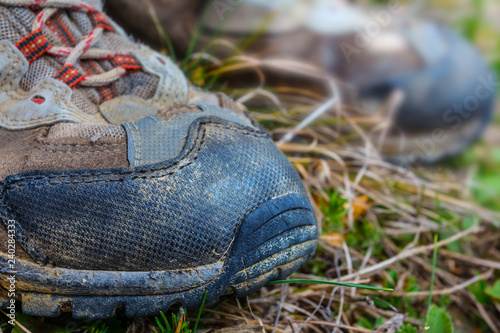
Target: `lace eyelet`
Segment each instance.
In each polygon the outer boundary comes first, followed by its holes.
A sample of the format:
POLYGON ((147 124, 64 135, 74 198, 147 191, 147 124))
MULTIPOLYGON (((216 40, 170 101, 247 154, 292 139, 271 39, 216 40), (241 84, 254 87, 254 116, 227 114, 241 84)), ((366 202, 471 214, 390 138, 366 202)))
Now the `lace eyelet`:
POLYGON ((34 103, 40 105, 44 103, 46 99, 45 98, 45 97, 38 95, 36 95, 32 97, 31 100, 34 103))

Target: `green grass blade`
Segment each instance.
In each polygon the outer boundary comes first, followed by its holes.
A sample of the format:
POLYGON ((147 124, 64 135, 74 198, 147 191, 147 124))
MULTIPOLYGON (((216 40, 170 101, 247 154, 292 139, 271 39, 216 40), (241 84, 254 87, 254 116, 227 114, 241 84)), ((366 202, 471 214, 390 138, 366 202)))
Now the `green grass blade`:
POLYGON ((162 38, 168 50, 169 54, 171 58, 174 63, 176 62, 176 57, 175 50, 171 41, 161 23, 158 17, 155 9, 153 5, 150 0, 146 0, 146 4, 148 8, 149 13, 155 27, 162 38))
POLYGON ((189 323, 190 322, 183 322, 181 326, 180 332, 187 333, 192 332, 192 331, 188 329, 189 323))
POLYGON ((244 39, 238 44, 237 48, 238 52, 237 54, 240 54, 247 49, 256 42, 259 38, 260 37, 266 33, 266 31, 272 22, 276 15, 276 12, 270 12, 269 14, 264 17, 264 19, 260 25, 255 31, 251 33, 251 35, 244 39))
MULTIPOLYGON (((194 50, 195 45, 196 45, 201 34, 201 29, 203 29, 207 17, 210 9, 209 8, 213 2, 212 0, 209 6, 205 7, 203 15, 201 21, 195 34, 192 38, 188 49, 186 55, 183 65, 181 67, 187 77, 190 77, 192 73, 198 66, 201 60, 201 58, 196 59, 192 65, 191 65, 188 70, 187 66, 190 58, 194 50)), ((208 49, 211 45, 214 39, 221 35, 221 31, 228 19, 229 15, 222 19, 214 31, 205 45, 201 48, 200 53, 206 53, 208 49)))
POLYGON ((336 282, 332 281, 312 280, 306 280, 308 279, 302 280, 298 279, 296 280, 281 280, 269 282, 268 285, 283 284, 296 284, 300 283, 315 284, 320 284, 340 286, 347 287, 357 288, 369 290, 386 291, 390 292, 394 290, 390 288, 377 287, 351 283, 336 282))
MULTIPOLYGON (((251 34, 250 36, 243 39, 238 43, 235 51, 230 57, 240 54, 253 44, 259 37, 263 35, 275 16, 275 13, 271 13, 265 17, 263 22, 256 31, 251 34)), ((222 74, 219 72, 211 77, 210 81, 208 83, 205 87, 206 91, 211 89, 222 74)), ((218 28, 217 35, 220 31, 218 28)), ((210 42, 208 45, 212 42, 212 38, 210 42)))
POLYGON ((427 327, 428 325, 429 315, 432 304, 432 294, 435 278, 435 272, 437 264, 437 250, 438 235, 434 235, 434 243, 433 254, 432 269, 430 286, 429 290, 428 305, 426 324, 427 327))
MULTIPOLYGON (((161 323, 158 317, 155 317, 156 323, 161 331, 163 333, 165 332, 165 329, 161 323)), ((156 329, 155 330, 156 332, 156 329)))
POLYGON ((177 330, 179 314, 175 315, 176 314, 172 313, 172 330, 173 332, 177 330))
POLYGON ((193 333, 196 333, 198 326, 199 321, 201 317, 202 312, 206 299, 208 292, 209 291, 206 291, 203 298, 197 317, 193 331, 193 333))
POLYGON ((194 51, 196 45, 201 35, 202 30, 204 26, 209 13, 210 9, 213 5, 213 0, 212 0, 204 7, 200 22, 194 34, 191 38, 190 42, 186 51, 186 54, 183 62, 181 66, 182 70, 185 71, 189 60, 194 51))
POLYGON ((164 321, 166 328, 166 332, 168 333, 172 332, 172 329, 167 319, 166 315, 162 312, 160 312, 161 315, 164 321))

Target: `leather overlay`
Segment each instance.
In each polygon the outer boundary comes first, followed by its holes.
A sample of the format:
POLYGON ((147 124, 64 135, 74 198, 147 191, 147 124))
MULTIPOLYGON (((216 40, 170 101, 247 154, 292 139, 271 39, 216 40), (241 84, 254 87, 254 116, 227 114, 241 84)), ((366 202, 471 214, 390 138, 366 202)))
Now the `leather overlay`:
POLYGON ((71 89, 63 83, 51 78, 44 78, 32 91, 27 92, 20 88, 20 80, 28 70, 28 62, 20 51, 9 41, 2 40, 0 44, 0 127, 14 130, 23 129, 65 121, 72 122, 102 124, 106 123, 101 115, 90 115, 83 112, 71 102, 71 89))
POLYGON ((136 167, 154 164, 172 159, 179 155, 185 144, 186 136, 191 124, 200 118, 211 116, 220 118, 244 126, 253 127, 250 120, 230 110, 200 103, 199 107, 204 111, 184 113, 176 115, 166 121, 155 116, 151 116, 132 123, 123 124, 127 132, 128 142, 128 157, 130 165, 136 167))
POLYGON ((183 73, 170 59, 151 49, 145 46, 141 45, 140 48, 131 52, 140 63, 145 72, 159 77, 159 82, 157 90, 153 97, 147 101, 161 109, 176 104, 186 104, 188 96, 188 83, 183 73))
POLYGON ((103 103, 100 107, 100 112, 110 124, 120 125, 129 122, 133 122, 148 116, 156 115, 159 110, 158 106, 153 105, 147 101, 135 95, 127 95, 114 98, 103 103))
POLYGON ((110 130, 111 125, 102 125, 98 126, 67 123, 61 123, 53 126, 47 126, 19 131, 13 131, 0 128, 0 181, 10 175, 35 171, 79 170, 84 169, 121 168, 129 168, 127 157, 127 146, 125 132, 121 137, 119 130, 110 130), (67 126, 66 130, 61 130, 67 126))

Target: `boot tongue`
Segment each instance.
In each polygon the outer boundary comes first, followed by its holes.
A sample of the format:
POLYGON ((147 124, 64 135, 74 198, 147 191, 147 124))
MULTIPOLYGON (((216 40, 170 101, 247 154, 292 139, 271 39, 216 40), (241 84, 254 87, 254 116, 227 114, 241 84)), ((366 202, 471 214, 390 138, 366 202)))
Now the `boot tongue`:
MULTIPOLYGON (((152 98, 156 91, 159 81, 157 77, 140 71, 133 73, 129 73, 118 80, 106 86, 94 88, 84 87, 77 87, 73 89, 72 102, 84 112, 90 114, 96 114, 99 110, 99 105, 106 101, 119 96, 128 95, 134 95, 146 99, 152 98)), ((56 14, 52 16, 43 29, 43 34, 51 45, 65 47, 74 47, 80 40, 91 32, 93 28, 92 22, 86 13, 77 11, 60 9, 56 14)), ((15 44, 30 33, 36 15, 27 7, 20 7, 0 6, 0 39, 6 39, 15 44)), ((63 68, 64 58, 44 55, 31 63, 28 71, 21 81, 21 88, 28 92, 46 77, 52 77, 63 68)), ((102 39, 94 46, 97 48, 108 49, 118 53, 129 53, 138 47, 124 37, 113 32, 104 32, 102 39)), ((93 75, 102 73, 114 68, 110 61, 104 60, 80 60, 77 68, 82 74, 93 75)))

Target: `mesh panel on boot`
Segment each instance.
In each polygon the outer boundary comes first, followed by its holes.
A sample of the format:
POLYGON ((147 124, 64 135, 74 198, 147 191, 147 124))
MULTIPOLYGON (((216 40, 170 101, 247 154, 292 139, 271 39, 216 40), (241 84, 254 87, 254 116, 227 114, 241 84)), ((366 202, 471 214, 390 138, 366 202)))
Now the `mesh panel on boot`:
POLYGON ((82 138, 91 138, 95 136, 103 137, 107 137, 119 139, 125 138, 125 131, 123 127, 110 124, 108 125, 93 125, 79 124, 63 123, 59 123, 51 127, 46 139, 82 138))
POLYGON ((31 32, 31 27, 29 23, 33 22, 34 16, 30 11, 25 8, 19 7, 12 7, 0 6, 0 39, 6 39, 10 41, 14 44, 31 32))

